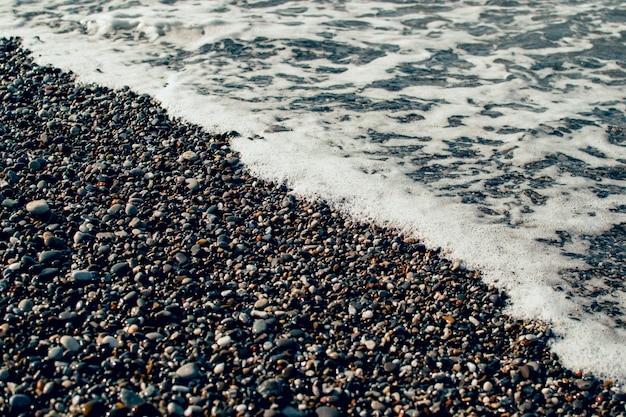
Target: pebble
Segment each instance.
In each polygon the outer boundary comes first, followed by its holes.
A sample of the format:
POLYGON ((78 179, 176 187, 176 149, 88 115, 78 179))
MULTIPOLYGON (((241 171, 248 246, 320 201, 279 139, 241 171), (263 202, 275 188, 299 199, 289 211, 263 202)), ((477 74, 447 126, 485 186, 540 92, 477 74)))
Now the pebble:
POLYGON ((318 417, 338 417, 340 416, 340 412, 336 409, 328 406, 322 406, 316 408, 315 412, 317 416, 318 417))
POLYGON ((71 275, 71 279, 74 281, 84 282, 91 281, 94 277, 94 276, 93 272, 84 270, 79 270, 77 271, 72 271, 71 275))
POLYGON ((30 213, 34 215, 40 215, 48 213, 50 210, 50 208, 46 200, 38 199, 40 200, 34 200, 27 203, 25 209, 30 213))
POLYGON ((217 341, 216 340, 217 345, 223 348, 231 344, 232 340, 233 339, 229 336, 228 335, 220 337, 217 341))
POLYGON ((80 344, 74 337, 67 335, 65 335, 60 338, 60 342, 63 347, 68 350, 72 352, 76 352, 80 350, 81 349, 80 344))
POLYGON ((255 319, 253 323, 252 330, 253 334, 258 334, 265 333, 267 330, 267 325, 266 320, 262 319, 255 319))
POLYGON ((53 361, 61 359, 61 358, 63 354, 63 348, 59 346, 53 346, 48 349, 47 359, 53 361))
POLYGON ((176 376, 182 379, 191 379, 195 377, 199 374, 199 371, 196 364, 194 363, 190 363, 183 365, 177 369, 176 374, 176 376))
POLYGON ((22 411, 29 407, 32 401, 30 397, 24 394, 13 394, 9 399, 9 405, 12 411, 22 411))

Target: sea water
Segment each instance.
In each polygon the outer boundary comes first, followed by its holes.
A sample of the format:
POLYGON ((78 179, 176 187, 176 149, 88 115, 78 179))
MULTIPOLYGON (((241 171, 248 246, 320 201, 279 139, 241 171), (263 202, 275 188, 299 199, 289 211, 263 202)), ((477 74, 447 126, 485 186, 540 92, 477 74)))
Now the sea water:
POLYGON ((482 270, 484 279, 506 290, 511 298, 508 314, 549 321, 556 336, 552 348, 570 368, 589 370, 603 377, 626 381, 625 268, 626 168, 626 8, 620 0, 379 0, 262 1, 120 0, 6 0, 0 6, 0 35, 21 37, 38 62, 73 71, 81 82, 95 82, 115 88, 125 86, 156 96, 171 113, 216 132, 237 131, 241 135, 232 144, 256 176, 288 183, 297 195, 323 198, 349 215, 390 225, 420 238, 470 267, 482 270))

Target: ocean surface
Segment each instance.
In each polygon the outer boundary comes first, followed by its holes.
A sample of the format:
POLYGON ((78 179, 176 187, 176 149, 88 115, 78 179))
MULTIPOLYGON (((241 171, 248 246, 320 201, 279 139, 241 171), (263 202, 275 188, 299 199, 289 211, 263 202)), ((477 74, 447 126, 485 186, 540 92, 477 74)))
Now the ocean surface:
POLYGON ((253 172, 264 178, 287 182, 299 196, 323 198, 355 218, 383 223, 419 237, 466 266, 482 270, 484 279, 506 290, 510 297, 509 315, 549 321, 556 336, 552 348, 568 366, 626 383, 626 238, 626 5, 620 0, 435 0, 205 1, 171 0, 7 0, 0 3, 0 36, 20 36, 39 62, 73 71, 81 82, 94 82, 114 88, 125 86, 157 97, 171 114, 202 125, 212 132, 238 131, 233 145, 253 172))

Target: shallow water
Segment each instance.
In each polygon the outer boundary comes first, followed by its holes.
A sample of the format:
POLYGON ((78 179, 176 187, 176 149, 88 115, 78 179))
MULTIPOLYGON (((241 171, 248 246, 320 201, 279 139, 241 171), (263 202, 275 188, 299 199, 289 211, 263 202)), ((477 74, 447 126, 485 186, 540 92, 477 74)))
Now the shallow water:
POLYGON ((470 266, 483 269, 485 279, 504 288, 511 294, 511 314, 551 321, 558 336, 553 348, 569 367, 589 369, 603 376, 625 380, 626 367, 621 359, 626 352, 624 267, 626 188, 626 7, 619 1, 259 1, 89 1, 10 1, 0 5, 0 34, 21 36, 39 61, 74 71, 82 81, 118 87, 125 85, 156 96, 172 113, 216 131, 237 131, 242 135, 233 144, 253 171, 263 177, 288 182, 297 194, 320 196, 360 218, 373 219, 412 232, 470 266))

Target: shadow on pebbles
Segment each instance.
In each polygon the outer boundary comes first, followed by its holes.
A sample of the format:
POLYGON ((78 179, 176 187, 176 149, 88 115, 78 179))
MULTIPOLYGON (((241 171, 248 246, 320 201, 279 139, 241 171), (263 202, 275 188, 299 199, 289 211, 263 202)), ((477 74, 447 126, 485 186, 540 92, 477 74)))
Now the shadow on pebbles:
POLYGON ((172 118, 149 96, 76 83, 71 74, 35 64, 16 39, 0 40, 0 165, 0 254, 3 267, 0 282, 0 414, 8 416, 351 416, 616 415, 624 410, 624 396, 609 382, 565 370, 547 348, 551 331, 541 323, 520 321, 502 314, 506 296, 482 283, 478 274, 444 259, 440 253, 392 230, 352 221, 321 201, 307 201, 291 195, 287 188, 252 177, 228 145, 229 134, 212 136, 193 125, 172 118))

